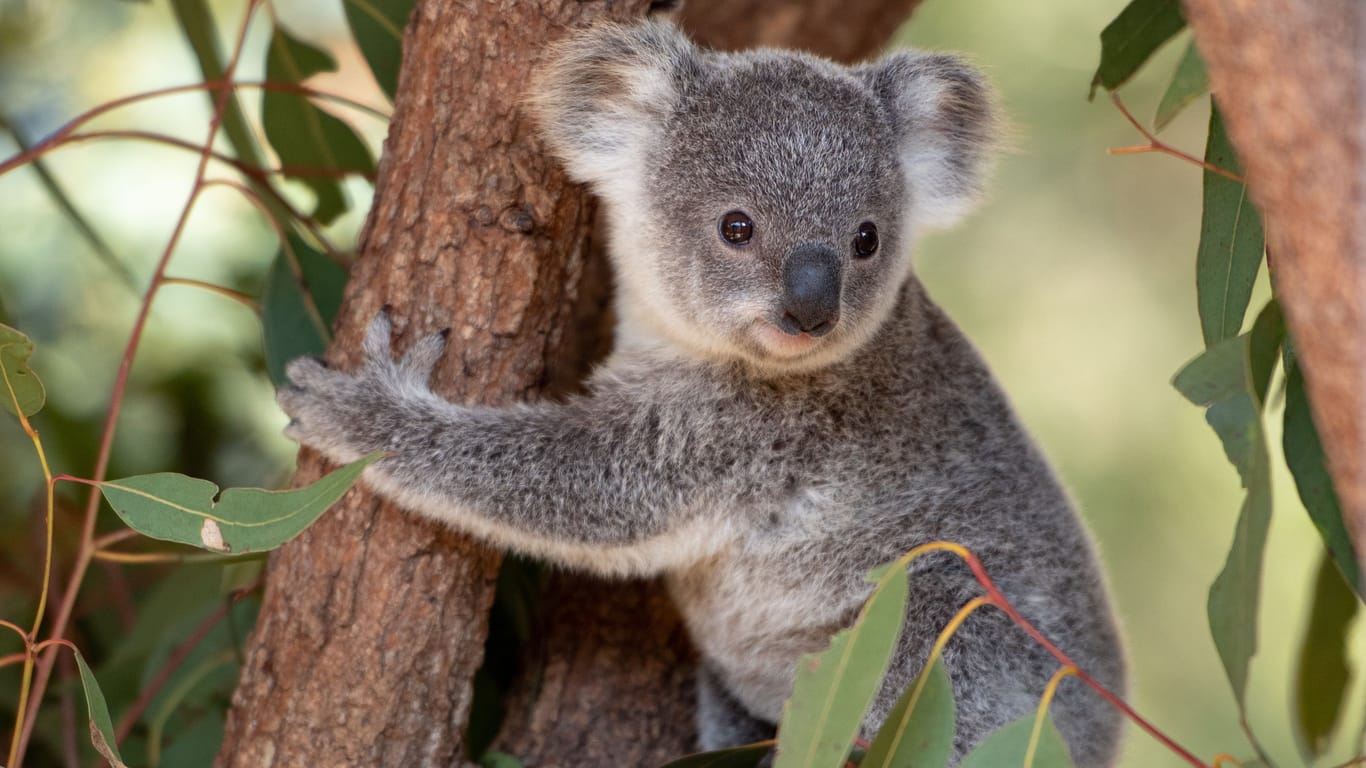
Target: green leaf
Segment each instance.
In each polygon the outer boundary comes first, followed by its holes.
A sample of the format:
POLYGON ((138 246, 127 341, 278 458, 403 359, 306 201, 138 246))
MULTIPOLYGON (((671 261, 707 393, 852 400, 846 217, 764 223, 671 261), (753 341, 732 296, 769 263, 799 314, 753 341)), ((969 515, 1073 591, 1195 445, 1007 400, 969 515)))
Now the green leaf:
POLYGON ((392 103, 396 91, 401 60, 401 43, 404 29, 415 0, 343 0, 346 16, 354 37, 376 80, 392 103))
POLYGON ((1330 559, 1325 556, 1320 562, 1311 612, 1300 653, 1294 688, 1296 737, 1307 765, 1324 753, 1342 710, 1350 674, 1347 657, 1347 641, 1353 620, 1361 610, 1361 604, 1330 559))
POLYGON ((955 731, 955 703, 951 683, 941 659, 936 659, 934 665, 921 673, 925 678, 923 689, 918 691, 919 681, 908 688, 891 711, 860 765, 864 768, 940 768, 947 765, 953 746, 955 731))
POLYGON ((1160 101, 1154 120, 1154 128, 1159 131, 1166 127, 1175 117, 1191 103, 1209 91, 1208 75, 1204 62, 1193 40, 1188 45, 1160 101))
POLYGON ((1098 86, 1112 92, 1135 74, 1153 53, 1185 26, 1178 0, 1133 0, 1101 33, 1101 61, 1092 82, 1091 95, 1092 99, 1098 86))
POLYGON ((29 417, 40 411, 45 402, 45 390, 41 381, 29 366, 28 361, 34 350, 34 344, 25 334, 5 324, 0 324, 0 380, 3 380, 4 390, 0 392, 0 403, 8 412, 29 417))
MULTIPOLYGON (((374 163, 369 150, 346 123, 322 111, 302 95, 266 89, 262 97, 262 121, 266 136, 284 166, 312 171, 338 171, 368 174, 373 172, 374 163)), ((267 52, 266 77, 269 81, 300 84, 316 73, 335 71, 336 65, 327 53, 300 41, 276 26, 267 52)), ((313 216, 323 223, 329 223, 347 209, 338 179, 309 174, 294 177, 313 190, 319 200, 313 216)))
POLYGON ((1284 417, 1283 448, 1287 464, 1295 480, 1299 496, 1333 560, 1343 576, 1359 595, 1366 597, 1366 590, 1361 582, 1361 570, 1345 525, 1339 501, 1326 465, 1326 458, 1314 424, 1301 370, 1294 362, 1287 345, 1286 364, 1286 401, 1284 417))
MULTIPOLYGON (((1239 334, 1265 249, 1263 228, 1260 217, 1248 196, 1246 185, 1210 171, 1205 171, 1201 232, 1196 265, 1197 302, 1204 339, 1207 347, 1239 334)), ((1207 163, 1234 173, 1242 172, 1236 155, 1224 129, 1220 112, 1216 105, 1211 111, 1205 159, 1207 163)))
POLYGON ((1268 449, 1260 415, 1276 358, 1284 337, 1284 327, 1278 306, 1273 300, 1262 311, 1248 334, 1219 342, 1182 369, 1174 379, 1175 386, 1195 404, 1208 406, 1206 418, 1219 436, 1229 460, 1236 467, 1247 490, 1226 562, 1210 589, 1207 610, 1211 632, 1241 710, 1244 701, 1249 663, 1257 648, 1256 634, 1261 568, 1270 520, 1272 496, 1268 449), (1235 370, 1229 363, 1232 349, 1241 350, 1242 370, 1235 370))
POLYGON ((524 768, 522 763, 513 756, 499 752, 486 752, 480 759, 478 763, 481 768, 524 768))
POLYGON ((670 762, 661 768, 754 768, 767 755, 772 751, 773 746, 771 742, 764 742, 754 745, 749 745, 709 752, 693 754, 670 762))
POLYGON ((907 599, 908 581, 905 567, 882 566, 868 575, 877 585, 852 626, 837 633, 826 651, 805 656, 799 661, 792 694, 784 705, 778 733, 778 746, 775 768, 836 768, 842 765, 858 733, 864 714, 880 686, 899 636, 907 599))
MULTIPOLYGON (((960 764, 958 768, 1013 768, 1024 764, 1033 732, 1036 716, 1031 714, 1005 725, 989 736, 968 754, 960 764)), ((1067 747, 1050 716, 1046 715, 1029 768, 1072 768, 1073 764, 1067 747)))
POLYGON ((383 456, 377 452, 334 471, 307 487, 288 491, 271 491, 253 488, 234 488, 224 491, 215 503, 219 488, 211 482, 174 473, 158 473, 102 482, 99 486, 106 499, 127 525, 145 536, 185 544, 219 552, 243 553, 274 549, 299 534, 349 489, 366 466, 383 456))
POLYGON ((331 338, 331 330, 348 277, 346 270, 299 238, 289 235, 289 243, 295 258, 293 262, 283 247, 277 253, 268 273, 262 296, 262 323, 267 370, 273 382, 279 387, 286 382, 284 370, 289 361, 298 357, 322 354, 331 338))
POLYGON ((127 768, 119 753, 114 729, 104 696, 95 677, 80 652, 73 650, 86 700, 91 741, 97 752, 116 768, 127 768))
POLYGON ((223 741, 224 729, 224 718, 222 713, 215 709, 208 709, 177 734, 161 753, 157 768, 201 768, 212 765, 223 741))

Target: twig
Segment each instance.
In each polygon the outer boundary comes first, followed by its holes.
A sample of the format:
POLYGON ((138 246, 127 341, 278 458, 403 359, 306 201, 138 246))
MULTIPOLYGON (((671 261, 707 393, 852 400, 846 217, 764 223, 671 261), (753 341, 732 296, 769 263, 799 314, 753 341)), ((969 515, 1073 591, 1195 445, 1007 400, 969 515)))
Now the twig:
POLYGON ((226 615, 230 605, 230 601, 224 601, 199 623, 191 633, 170 651, 165 662, 154 677, 141 690, 138 697, 120 719, 116 727, 115 734, 116 742, 121 745, 133 728, 165 684, 184 661, 208 634, 226 615))
MULTIPOLYGON (((225 88, 220 90, 189 197, 153 273, 152 281, 144 297, 119 366, 103 428, 93 479, 100 482, 106 476, 115 431, 134 356, 146 325, 151 306, 204 181, 212 145, 221 121, 226 99, 231 90, 225 88)), ((94 532, 101 495, 93 489, 89 493, 76 561, 51 631, 53 636, 61 636, 72 613, 81 582, 92 559, 94 532)), ((261 0, 248 0, 231 59, 226 69, 225 82, 229 82, 240 58, 249 23, 261 0)), ((9 768, 18 768, 35 724, 38 707, 34 706, 23 719, 15 754, 9 768)), ((40 701, 52 674, 55 657, 48 653, 39 663, 32 690, 34 699, 40 701)), ((72 132, 79 124, 73 120, 53 136, 72 132)), ((14 160, 0 165, 0 173, 13 166, 14 160)), ((49 146, 54 139, 50 136, 37 146, 49 146)), ((98 107, 86 115, 102 110, 98 107)), ((103 111, 113 108, 106 104, 103 111)))
MULTIPOLYGON (((256 88, 264 90, 294 93, 337 102, 386 121, 390 118, 387 113, 340 95, 321 91, 303 85, 267 81, 247 82, 234 82, 222 80, 213 80, 146 91, 105 102, 77 116, 35 144, 0 163, 0 176, 43 155, 80 127, 97 117, 121 107, 159 97, 203 90, 217 91, 221 94, 239 88, 256 88)), ((250 0, 253 9, 261 0, 250 0)))
POLYGON ((1112 155, 1133 154, 1149 152, 1161 152, 1199 166, 1208 171, 1223 176, 1239 183, 1247 183, 1244 177, 1209 163, 1190 154, 1165 144, 1149 131, 1127 110, 1117 92, 1111 92, 1111 100, 1126 119, 1150 143, 1141 145, 1108 149, 1107 153, 1112 155))
MULTIPOLYGON (((42 159, 35 157, 30 164, 52 199, 76 227, 98 257, 119 279, 128 288, 135 293, 138 289, 137 281, 132 271, 117 255, 80 212, 42 159)), ((9 133, 21 151, 28 151, 31 147, 20 132, 5 115, 0 114, 0 128, 9 133)))
POLYGON ((162 281, 162 285, 178 285, 198 288, 219 295, 243 305, 257 313, 261 310, 260 304, 253 298, 243 293, 228 288, 204 281, 188 278, 165 277, 162 281))
POLYGON ((76 674, 70 656, 60 655, 59 666, 59 673, 63 683, 60 687, 59 704, 62 726, 62 755, 67 768, 80 768, 80 756, 77 738, 78 728, 72 682, 76 674))

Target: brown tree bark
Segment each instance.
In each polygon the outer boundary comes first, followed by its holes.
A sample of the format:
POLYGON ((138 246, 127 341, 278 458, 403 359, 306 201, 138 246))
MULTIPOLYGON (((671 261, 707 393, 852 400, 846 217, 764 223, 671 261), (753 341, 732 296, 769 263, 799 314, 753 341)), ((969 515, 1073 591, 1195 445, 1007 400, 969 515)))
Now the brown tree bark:
POLYGON ((1363 152, 1366 87, 1366 6, 1356 0, 1185 0, 1186 14, 1210 73, 1213 90, 1245 169, 1251 194, 1264 216, 1272 274, 1305 377, 1314 417, 1360 563, 1366 564, 1366 196, 1366 157, 1363 152))
POLYGON ((734 50, 758 46, 793 48, 809 51, 843 62, 857 62, 879 51, 918 5, 921 0, 814 0, 810 2, 795 0, 685 0, 678 19, 699 43, 722 50, 734 50))
MULTIPOLYGON (((337 365, 353 365, 365 325, 383 304, 393 304, 398 348, 425 334, 450 325, 453 341, 435 376, 436 389, 453 400, 497 404, 523 399, 539 391, 562 364, 563 330, 569 324, 591 223, 591 204, 543 152, 517 105, 543 45, 569 27, 606 14, 623 19, 643 13, 646 2, 547 0, 531 3, 506 0, 419 0, 404 36, 402 77, 370 214, 328 358, 337 365)), ((274 559, 262 609, 226 728, 219 766, 440 766, 460 763, 472 674, 479 665, 499 555, 461 536, 402 513, 360 486, 274 559)), ((308 483, 327 469, 316 455, 302 454, 296 484, 308 483)))

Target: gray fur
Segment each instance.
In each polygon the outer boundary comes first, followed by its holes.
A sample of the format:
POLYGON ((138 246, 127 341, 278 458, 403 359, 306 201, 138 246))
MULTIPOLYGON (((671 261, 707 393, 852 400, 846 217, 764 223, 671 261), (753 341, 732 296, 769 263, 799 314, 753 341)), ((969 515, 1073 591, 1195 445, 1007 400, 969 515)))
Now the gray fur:
MULTIPOLYGON (((443 343, 430 338, 393 363, 387 315, 371 325, 361 370, 341 373, 308 359, 293 362, 278 401, 293 420, 287 434, 341 462, 381 449, 393 455, 367 469, 366 481, 405 507, 520 551, 608 575, 664 574, 705 661, 698 695, 702 746, 712 748, 764 735, 779 718, 799 656, 825 649, 832 634, 851 621, 871 589, 863 574, 928 540, 954 540, 975 551, 1012 603, 1089 672, 1118 692, 1124 688, 1122 657, 1091 544, 1042 456, 1021 428, 987 368, 910 272, 911 243, 919 230, 961 216, 979 191, 993 124, 989 95, 978 73, 952 56, 901 53, 853 70, 789 51, 719 54, 698 50, 670 25, 594 27, 554 51, 533 103, 552 147, 607 203, 621 319, 617 348, 590 382, 591 396, 503 409, 458 406, 433 395, 425 381, 443 343), (821 338, 784 337, 774 327, 785 257, 812 243, 841 253, 842 291, 838 324, 821 338), (718 238, 717 220, 737 208, 755 221, 754 240, 738 248, 718 238), (877 224, 882 248, 867 260, 851 255, 852 234, 864 220, 877 224)), ((958 700, 957 756, 1005 723, 1032 711, 1056 663, 998 611, 986 607, 973 615, 950 642, 945 658, 958 700)), ((862 730, 870 737, 923 664, 934 637, 961 605, 981 592, 968 570, 952 556, 935 553, 913 564, 904 638, 862 730)), ((1110 765, 1116 753, 1121 718, 1076 681, 1067 681, 1052 709, 1079 767, 1110 765)))

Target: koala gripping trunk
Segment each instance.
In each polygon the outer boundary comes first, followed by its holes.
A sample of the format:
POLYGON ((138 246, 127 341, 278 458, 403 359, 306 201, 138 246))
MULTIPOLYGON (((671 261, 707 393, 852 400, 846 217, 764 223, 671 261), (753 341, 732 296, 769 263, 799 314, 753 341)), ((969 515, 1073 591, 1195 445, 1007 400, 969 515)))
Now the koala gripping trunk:
MULTIPOLYGON (((392 304, 398 348, 449 325, 460 342, 437 370, 435 389, 453 400, 499 404, 525 399, 574 363, 564 330, 573 322, 575 286, 583 271, 592 210, 583 190, 571 186, 538 144, 518 109, 519 97, 546 42, 609 11, 620 20, 641 15, 647 4, 542 0, 536 3, 418 0, 406 32, 401 80, 374 201, 328 357, 336 366, 352 366, 366 322, 383 304, 392 304)), ((219 766, 457 765, 464 762, 462 737, 471 699, 470 679, 481 662, 486 618, 501 557, 476 543, 383 504, 362 485, 273 559, 261 614, 226 726, 219 766)), ((327 469, 319 456, 303 453, 295 483, 307 484, 327 469)))
MULTIPOLYGON (((548 382, 574 382, 594 345, 593 300, 601 305, 607 283, 600 254, 589 253, 591 208, 582 189, 571 187, 535 139, 516 105, 546 43, 595 18, 638 19, 652 3, 567 0, 418 1, 404 38, 402 74, 371 211, 328 359, 341 366, 354 364, 366 323, 383 304, 393 304, 398 349, 441 327, 454 328, 453 353, 438 366, 433 387, 451 400, 497 404, 527 398, 548 382)), ((385 504, 361 486, 272 560, 265 597, 216 765, 260 768, 306 765, 440 766, 465 764, 462 739, 471 699, 470 677, 479 666, 500 555, 385 504)), ((693 695, 687 645, 676 614, 655 582, 622 586, 564 574, 552 581, 537 658, 542 677, 515 688, 499 747, 537 765, 652 765, 693 747, 693 695), (591 745, 582 740, 589 729, 601 736, 591 745)), ((822 0, 801 4, 770 0, 747 0, 739 19, 728 12, 730 0, 691 0, 681 20, 700 40, 725 47, 814 44, 822 54, 849 62, 866 57, 883 45, 919 0, 822 0)), ((319 456, 303 453, 295 484, 307 484, 327 470, 319 456)))

